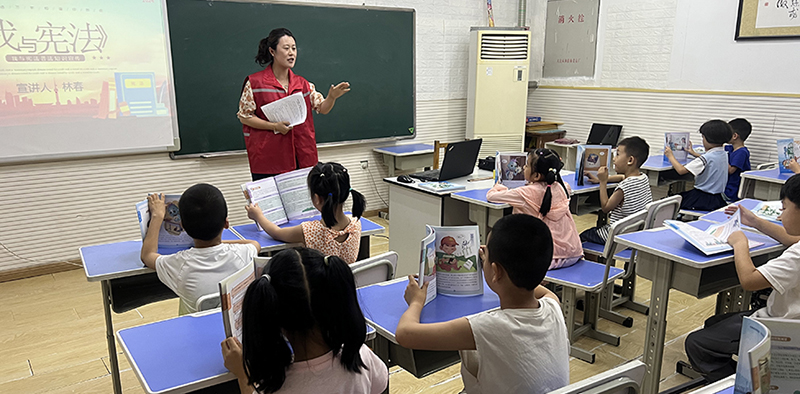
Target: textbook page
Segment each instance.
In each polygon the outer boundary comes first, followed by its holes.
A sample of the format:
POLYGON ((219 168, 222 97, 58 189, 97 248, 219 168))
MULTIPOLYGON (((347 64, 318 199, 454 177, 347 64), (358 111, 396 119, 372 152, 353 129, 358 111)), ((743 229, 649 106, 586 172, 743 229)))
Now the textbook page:
POLYGON ((734 394, 765 394, 770 392, 770 351, 771 337, 770 330, 759 321, 749 317, 744 317, 742 325, 734 390, 734 394))
POLYGON ((680 161, 686 160, 688 154, 687 150, 689 146, 689 139, 690 133, 686 132, 669 132, 665 134, 665 147, 669 147, 672 151, 676 159, 680 161))
POLYGON ((236 337, 241 343, 242 339, 242 306, 246 291, 250 284, 255 281, 255 269, 253 264, 249 264, 244 267, 230 276, 220 281, 219 286, 222 314, 226 337, 236 337))
POLYGON ((301 169, 278 175, 274 177, 283 205, 288 220, 295 220, 314 216, 319 214, 312 204, 308 187, 307 180, 311 167, 301 169))
POLYGON ((791 319, 757 318, 757 320, 766 326, 770 332, 770 360, 769 364, 771 377, 770 382, 770 394, 793 394, 800 389, 800 320, 791 319))
POLYGON ((305 122, 307 114, 307 109, 305 100, 301 91, 291 95, 264 105, 260 108, 269 121, 277 123, 282 122, 290 122, 289 126, 295 126, 305 122))
MULTIPOLYGON (((738 209, 729 219, 717 225, 713 225, 709 227, 704 231, 690 225, 690 224, 675 220, 668 220, 664 221, 665 226, 675 232, 702 252, 707 255, 715 254, 726 251, 732 250, 732 246, 727 243, 727 240, 733 232, 741 230, 741 225, 740 212, 738 209)), ((764 243, 748 240, 749 249, 762 245, 764 243)))
MULTIPOLYGON (((158 247, 193 247, 194 241, 184 230, 182 226, 178 205, 181 194, 176 195, 164 195, 166 207, 166 212, 163 223, 159 231, 158 242, 158 247)), ((148 230, 151 217, 147 199, 136 204, 137 215, 143 240, 148 230)))
MULTIPOLYGON (((260 207, 265 217, 276 225, 285 224, 288 220, 274 177, 270 177, 256 181, 243 184, 241 186, 244 195, 247 201, 260 207)), ((256 224, 260 230, 261 225, 256 224)))
POLYGON ((610 169, 611 146, 599 145, 578 145, 577 158, 575 177, 576 184, 580 186, 584 186, 584 173, 589 172, 596 176, 599 168, 604 166, 610 169))
POLYGON ((437 292, 441 294, 463 296, 483 294, 483 283, 481 263, 478 256, 479 245, 478 226, 451 226, 449 227, 431 227, 435 235, 435 248, 437 292))
POLYGON ((418 278, 420 287, 424 286, 425 283, 430 283, 426 293, 426 299, 424 305, 426 305, 436 297, 437 293, 436 269, 435 234, 432 228, 428 225, 426 225, 426 236, 421 243, 421 252, 419 273, 418 278))
POLYGON ((797 160, 800 155, 800 139, 793 139, 785 139, 777 140, 776 142, 778 153, 778 157, 779 173, 793 173, 790 169, 786 167, 791 160, 793 159, 797 160))
POLYGON ((527 154, 523 152, 513 153, 497 152, 495 162, 495 182, 502 184, 510 189, 525 185, 527 182, 524 176, 524 167, 527 161, 527 154))
POLYGON ((779 222, 778 217, 781 215, 782 205, 781 201, 762 201, 754 208, 752 212, 757 216, 773 222, 779 222))

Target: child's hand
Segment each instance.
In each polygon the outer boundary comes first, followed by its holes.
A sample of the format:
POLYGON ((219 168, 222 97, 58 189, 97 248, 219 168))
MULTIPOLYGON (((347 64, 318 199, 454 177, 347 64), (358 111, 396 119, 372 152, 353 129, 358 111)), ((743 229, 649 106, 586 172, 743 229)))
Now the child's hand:
POLYGON ((740 212, 741 220, 742 224, 751 227, 755 227, 757 223, 758 217, 746 208, 739 205, 731 205, 726 207, 724 212, 728 215, 733 215, 738 209, 740 212))
POLYGON ((481 245, 479 248, 479 257, 481 264, 485 264, 487 262, 486 257, 486 252, 487 248, 486 245, 481 245))
POLYGON ((275 123, 275 131, 276 131, 284 135, 288 133, 289 131, 293 129, 293 126, 290 126, 290 122, 286 121, 282 122, 279 122, 275 123))
POLYGON ((245 208, 247 212, 248 218, 252 220, 257 220, 262 217, 264 216, 262 211, 260 207, 256 204, 250 204, 245 206, 245 208))
POLYGON ((333 85, 329 88, 328 97, 331 98, 336 99, 341 96, 350 91, 350 86, 349 82, 342 82, 335 86, 333 85))
POLYGON ((589 182, 595 184, 600 183, 600 181, 597 176, 596 176, 592 173, 588 171, 584 171, 584 175, 587 177, 589 182))
POLYGON ((429 283, 425 283, 421 289, 414 275, 408 275, 409 282, 405 291, 404 296, 405 300, 409 306, 416 302, 417 303, 424 304, 426 298, 427 290, 429 283))
POLYGON ((151 215, 151 219, 158 219, 163 220, 166 215, 166 205, 164 195, 160 193, 156 194, 154 193, 147 196, 148 201, 148 205, 151 215))
POLYGON ((695 151, 692 144, 691 140, 688 140, 687 142, 687 146, 684 148, 686 151, 694 156, 699 156, 695 151))
POLYGON ((598 177, 600 183, 607 183, 609 175, 609 172, 607 167, 606 166, 602 166, 598 169, 597 174, 597 179, 598 177))
POLYGON ((224 366, 238 378, 246 377, 244 369, 241 343, 234 337, 228 337, 221 344, 222 352, 224 360, 224 366))
POLYGON ((744 245, 748 245, 748 241, 744 233, 740 230, 732 233, 729 237, 727 241, 731 246, 735 246, 738 244, 744 243, 744 245))
POLYGON ((664 150, 664 155, 668 158, 674 158, 674 155, 672 149, 668 146, 666 146, 664 150))
POLYGON ((800 173, 800 163, 797 162, 796 159, 793 158, 789 160, 790 161, 786 164, 786 168, 791 170, 792 172, 796 174, 800 173))

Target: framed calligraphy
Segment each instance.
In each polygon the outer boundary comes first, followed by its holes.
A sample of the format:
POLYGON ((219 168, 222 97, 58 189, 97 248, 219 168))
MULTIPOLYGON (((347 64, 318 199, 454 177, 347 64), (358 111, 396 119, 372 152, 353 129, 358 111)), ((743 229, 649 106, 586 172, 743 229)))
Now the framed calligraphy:
POLYGON ((800 0, 740 0, 735 36, 735 40, 756 39, 796 38, 800 37, 800 0))

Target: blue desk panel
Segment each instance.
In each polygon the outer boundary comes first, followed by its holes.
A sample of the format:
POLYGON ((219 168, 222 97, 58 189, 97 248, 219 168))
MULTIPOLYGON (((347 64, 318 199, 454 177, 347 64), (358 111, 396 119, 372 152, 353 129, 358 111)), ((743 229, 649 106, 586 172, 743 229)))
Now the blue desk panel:
MULTIPOLYGON (((407 279, 395 282, 391 282, 373 285, 357 289, 360 306, 366 318, 373 323, 383 329, 394 337, 400 318, 408 307, 404 299, 404 292, 408 283, 407 279)), ((423 308, 420 318, 420 323, 432 323, 443 322, 477 313, 499 308, 500 304, 498 296, 484 283, 484 294, 476 296, 458 297, 439 294, 436 298, 423 308)))
MULTIPOLYGON (((672 168, 672 166, 668 159, 662 154, 658 155, 653 155, 649 156, 645 163, 640 167, 647 170, 651 169, 659 171, 663 171, 668 170, 672 168)), ((678 162, 685 165, 694 159, 688 156, 686 160, 678 160, 678 162)))
POLYGON ((779 169, 775 167, 775 169, 764 170, 748 171, 741 174, 747 174, 746 178, 756 179, 763 178, 767 178, 773 180, 778 183, 785 183, 794 173, 781 173, 779 169))
POLYGON ((485 203, 496 205, 499 207, 505 206, 506 204, 487 202, 486 195, 490 188, 486 188, 482 189, 476 189, 461 191, 453 193, 453 195, 457 195, 466 198, 480 202, 485 203))
POLYGON ((382 153, 397 155, 409 154, 416 153, 422 154, 423 153, 433 153, 434 146, 432 145, 420 143, 410 144, 390 146, 375 148, 374 151, 382 153))
MULTIPOLYGON (((257 241, 260 245, 262 249, 273 249, 282 247, 287 244, 281 241, 275 240, 262 230, 259 230, 255 223, 243 225, 233 227, 244 239, 257 241)), ((383 227, 363 217, 360 219, 362 227, 361 231, 363 236, 372 233, 379 233, 385 230, 383 227)), ((282 228, 297 226, 306 221, 320 220, 320 215, 308 218, 290 221, 279 226, 282 228)))

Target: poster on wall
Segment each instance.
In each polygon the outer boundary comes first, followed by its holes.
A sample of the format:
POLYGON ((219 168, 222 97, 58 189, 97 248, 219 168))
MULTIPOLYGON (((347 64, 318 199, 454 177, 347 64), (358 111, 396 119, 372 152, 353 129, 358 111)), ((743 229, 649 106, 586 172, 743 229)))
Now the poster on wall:
POLYGON ((800 0, 740 0, 735 39, 772 38, 783 38, 800 37, 800 0))
POLYGON ((158 0, 66 0, 54 2, 45 0, 0 0, 0 129, 4 142, 0 148, 0 160, 79 155, 83 153, 172 146, 178 134, 172 95, 172 77, 164 0, 158 0))
POLYGON ((599 0, 552 0, 547 2, 547 10, 543 77, 547 78, 580 77, 592 77, 594 73, 596 50, 599 0))

